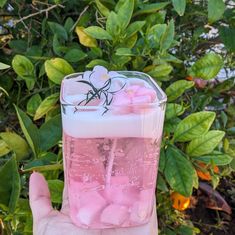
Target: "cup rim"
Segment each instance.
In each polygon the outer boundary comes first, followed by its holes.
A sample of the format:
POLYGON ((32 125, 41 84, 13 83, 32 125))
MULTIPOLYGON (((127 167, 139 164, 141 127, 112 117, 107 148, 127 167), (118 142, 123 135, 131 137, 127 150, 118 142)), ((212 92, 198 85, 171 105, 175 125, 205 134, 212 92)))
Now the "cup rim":
MULTIPOLYGON (((65 76, 62 81, 61 84, 60 99, 60 103, 64 106, 70 106, 75 107, 78 109, 83 109, 87 110, 103 108, 113 108, 111 107, 117 108, 125 107, 122 105, 116 105, 110 104, 112 105, 98 106, 93 106, 81 105, 77 105, 68 102, 63 99, 63 82, 64 80, 80 76, 81 74, 82 76, 84 72, 76 72, 78 73, 73 73, 65 76)), ((144 105, 144 107, 151 107, 160 106, 166 103, 167 101, 167 97, 163 90, 160 87, 154 80, 151 76, 143 72, 135 71, 122 70, 120 71, 116 71, 114 72, 121 73, 126 73, 130 72, 147 77, 153 84, 159 93, 161 94, 162 98, 157 100, 157 101, 145 104, 144 105)), ((127 106, 141 106, 139 107, 143 106, 143 104, 131 104, 127 106)))

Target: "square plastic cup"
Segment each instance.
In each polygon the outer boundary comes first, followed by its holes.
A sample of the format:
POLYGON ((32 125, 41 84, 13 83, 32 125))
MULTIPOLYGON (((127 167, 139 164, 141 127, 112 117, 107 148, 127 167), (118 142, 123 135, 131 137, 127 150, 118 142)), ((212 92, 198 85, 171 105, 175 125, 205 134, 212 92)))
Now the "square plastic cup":
POLYGON ((134 85, 146 84, 154 90, 156 94, 156 101, 144 104, 136 102, 135 104, 127 105, 121 103, 117 105, 112 104, 98 106, 92 102, 88 105, 75 105, 73 101, 83 92, 83 87, 78 81, 82 79, 83 73, 77 73, 66 76, 62 83, 61 92, 62 123, 63 125, 63 153, 64 159, 65 181, 68 192, 70 213, 71 219, 78 227, 85 228, 96 229, 130 227, 142 225, 148 223, 152 214, 155 201, 155 191, 162 132, 165 112, 166 96, 162 90, 149 75, 140 72, 128 71, 119 71, 118 73, 124 75, 126 80, 134 85))

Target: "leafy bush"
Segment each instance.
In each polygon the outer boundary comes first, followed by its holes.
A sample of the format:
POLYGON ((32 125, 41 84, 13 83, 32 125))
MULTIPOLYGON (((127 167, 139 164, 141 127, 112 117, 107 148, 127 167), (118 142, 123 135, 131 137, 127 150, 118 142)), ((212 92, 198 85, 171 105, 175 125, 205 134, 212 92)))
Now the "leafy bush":
POLYGON ((198 187, 198 171, 207 172, 214 187, 218 184, 220 177, 227 175, 235 169, 235 134, 234 77, 221 81, 215 78, 223 67, 228 72, 234 65, 235 11, 221 0, 196 1, 175 0, 155 3, 155 1, 126 0, 62 1, 13 1, 0 0, 2 26, 0 30, 1 34, 0 92, 1 98, 0 105, 0 160, 1 164, 0 173, 0 216, 6 234, 32 234, 32 220, 28 202, 28 181, 29 173, 35 170, 43 173, 47 179, 52 193, 52 200, 56 208, 60 206, 63 181, 60 109, 58 102, 61 81, 66 74, 90 69, 97 65, 101 65, 113 70, 135 70, 147 72, 160 84, 167 94, 168 98, 157 186, 159 225, 162 234, 193 234, 197 232, 192 223, 184 218, 184 214, 174 210, 171 206, 170 195, 173 191, 188 199, 198 187), (214 166, 219 166, 220 172, 212 170, 214 166))

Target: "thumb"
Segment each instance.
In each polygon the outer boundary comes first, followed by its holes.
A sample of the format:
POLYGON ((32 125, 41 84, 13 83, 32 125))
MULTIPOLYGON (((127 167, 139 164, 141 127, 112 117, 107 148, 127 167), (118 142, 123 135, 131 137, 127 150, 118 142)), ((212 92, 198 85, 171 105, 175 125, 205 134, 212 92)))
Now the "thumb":
POLYGON ((36 223, 41 219, 48 215, 53 209, 51 204, 50 195, 50 194, 47 183, 45 179, 42 174, 40 174, 35 172, 31 174, 29 184, 29 199, 34 221, 36 223))

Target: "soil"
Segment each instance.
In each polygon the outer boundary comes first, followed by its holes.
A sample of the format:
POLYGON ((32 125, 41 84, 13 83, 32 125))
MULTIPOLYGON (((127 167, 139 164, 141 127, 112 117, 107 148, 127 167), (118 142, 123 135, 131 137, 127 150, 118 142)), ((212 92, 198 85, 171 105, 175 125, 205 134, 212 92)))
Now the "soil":
POLYGON ((231 177, 222 179, 219 185, 216 189, 226 201, 231 208, 232 212, 230 215, 223 211, 210 209, 206 207, 205 195, 199 190, 196 194, 197 202, 194 208, 190 209, 187 214, 189 215, 190 219, 194 224, 194 226, 200 229, 200 234, 205 235, 235 235, 235 173, 231 177))

